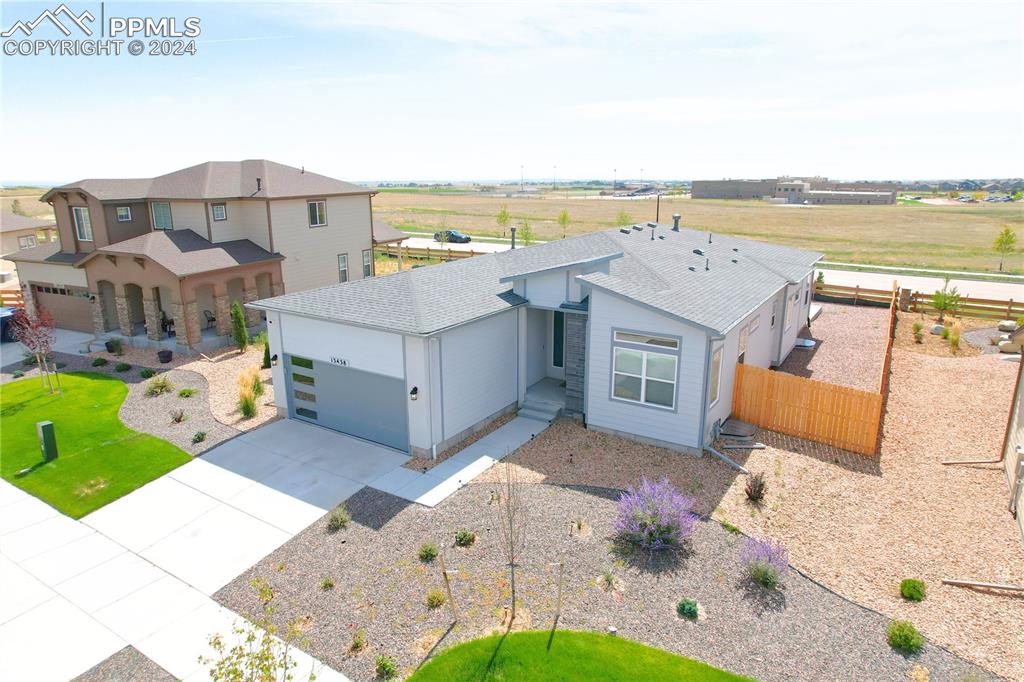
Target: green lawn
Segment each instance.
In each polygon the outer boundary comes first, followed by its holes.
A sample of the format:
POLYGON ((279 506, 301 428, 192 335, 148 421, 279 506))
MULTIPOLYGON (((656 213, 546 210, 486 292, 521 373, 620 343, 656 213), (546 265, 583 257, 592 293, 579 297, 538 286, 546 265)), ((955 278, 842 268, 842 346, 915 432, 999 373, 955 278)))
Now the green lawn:
POLYGON ((617 637, 586 632, 562 631, 528 631, 474 640, 451 648, 435 657, 409 678, 409 682, 435 682, 500 680, 504 682, 527 680, 531 682, 584 680, 589 681, 641 681, 645 680, 734 681, 749 679, 712 667, 700 662, 617 637))
POLYGON ((80 518, 190 460, 190 455, 168 442, 127 428, 118 417, 118 411, 127 394, 127 385, 119 379, 90 372, 61 374, 63 397, 49 394, 36 376, 4 385, 0 390, 0 477, 36 496, 73 518, 80 518), (40 420, 54 421, 59 454, 55 461, 43 465, 35 425, 40 420))

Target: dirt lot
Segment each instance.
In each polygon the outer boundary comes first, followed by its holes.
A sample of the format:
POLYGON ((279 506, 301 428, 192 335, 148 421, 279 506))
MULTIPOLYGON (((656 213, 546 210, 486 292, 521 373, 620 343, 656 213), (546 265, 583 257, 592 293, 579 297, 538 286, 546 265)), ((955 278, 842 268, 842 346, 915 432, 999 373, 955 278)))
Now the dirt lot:
POLYGON ((813 349, 794 348, 780 369, 785 372, 807 378, 843 385, 862 390, 877 392, 887 339, 888 323, 888 310, 883 308, 826 303, 820 303, 823 313, 812 323, 810 333, 805 331, 799 336, 814 339, 817 343, 813 349))

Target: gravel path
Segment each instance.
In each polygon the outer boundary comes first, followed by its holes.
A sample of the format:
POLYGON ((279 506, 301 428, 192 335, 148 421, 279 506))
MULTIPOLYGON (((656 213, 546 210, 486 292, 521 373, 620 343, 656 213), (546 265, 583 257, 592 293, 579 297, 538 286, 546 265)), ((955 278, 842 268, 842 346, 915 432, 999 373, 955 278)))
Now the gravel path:
MULTIPOLYGON (((622 635, 763 680, 904 679, 917 664, 929 668, 934 679, 957 679, 970 675, 989 680, 992 676, 929 643, 921 654, 907 658, 892 651, 885 642, 886 618, 843 599, 793 570, 786 576, 782 590, 766 591, 741 577, 737 559, 741 539, 713 521, 700 521, 686 553, 652 561, 645 556, 617 559, 608 553, 616 490, 526 484, 523 489, 530 533, 517 579, 522 619, 538 630, 551 626, 556 602, 557 574, 549 562, 565 560, 566 576, 560 627, 601 631, 614 624, 622 635), (673 607, 683 596, 697 598, 707 615, 696 624, 678 619, 673 607), (585 531, 570 535, 570 525, 582 518, 585 531), (602 575, 611 570, 614 589, 604 589, 602 575)), ((355 521, 345 530, 329 535, 325 519, 316 523, 216 594, 216 600, 242 613, 255 615, 257 607, 250 579, 263 577, 276 589, 279 625, 293 618, 301 619, 306 650, 358 681, 373 679, 373 658, 380 653, 396 656, 404 673, 410 672, 433 650, 498 630, 509 594, 492 499, 493 484, 472 483, 432 510, 365 488, 347 502, 355 521), (452 587, 461 617, 454 628, 446 606, 432 611, 423 603, 428 590, 442 587, 438 563, 422 564, 415 555, 423 541, 436 541, 454 574, 452 587), (477 531, 477 543, 469 548, 453 548, 452 537, 459 527, 477 531), (353 632, 364 629, 369 647, 356 655, 348 651, 353 632), (332 590, 322 590, 321 580, 328 576, 336 582, 332 590)))
POLYGON ((962 335, 963 340, 972 345, 980 349, 983 354, 997 354, 1000 352, 997 344, 993 344, 989 341, 993 338, 999 338, 1005 332, 1000 332, 997 326, 987 326, 982 328, 966 331, 962 335))
POLYGON ((813 349, 794 348, 779 369, 794 375, 870 391, 878 391, 888 328, 888 310, 884 308, 826 303, 821 303, 823 312, 811 325, 810 335, 806 330, 799 335, 804 339, 809 336, 818 342, 813 349))
POLYGON ((174 682, 175 677, 132 646, 128 646, 108 658, 76 678, 71 682, 174 682))

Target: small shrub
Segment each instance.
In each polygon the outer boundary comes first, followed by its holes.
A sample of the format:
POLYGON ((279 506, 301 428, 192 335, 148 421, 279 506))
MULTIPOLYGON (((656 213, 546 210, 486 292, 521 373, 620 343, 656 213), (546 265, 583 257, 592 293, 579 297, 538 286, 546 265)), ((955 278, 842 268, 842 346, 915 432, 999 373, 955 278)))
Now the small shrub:
POLYGON ((764 497, 767 487, 763 472, 758 472, 750 476, 747 481, 745 487, 745 493, 748 499, 753 502, 760 502, 764 497))
POLYGON ((230 308, 230 314, 232 334, 233 339, 240 352, 244 352, 249 344, 249 337, 244 312, 239 301, 234 300, 230 308))
POLYGON ((944 340, 948 340, 950 336, 950 330, 948 327, 944 327, 941 333, 941 338, 944 340))
POLYGON ((652 482, 644 478, 636 488, 631 487, 619 497, 617 511, 618 516, 614 528, 620 539, 646 549, 657 550, 676 547, 693 534, 696 518, 693 510, 693 500, 675 489, 666 478, 658 482, 652 482))
POLYGON ((923 324, 920 322, 914 322, 912 328, 913 334, 913 338, 915 343, 919 344, 923 343, 923 324))
POLYGON ((744 567, 749 578, 762 586, 770 589, 777 586, 788 565, 788 553, 781 542, 773 542, 767 539, 746 538, 743 543, 740 560, 744 567))
POLYGON ((206 437, 206 432, 202 431, 197 431, 192 437, 191 441, 194 445, 204 441, 206 437))
POLYGON ((616 581, 614 573, 611 569, 606 569, 602 574, 600 580, 601 585, 604 590, 609 591, 615 587, 616 581))
POLYGON ((346 528, 351 521, 351 515, 343 503, 332 510, 329 517, 327 526, 328 532, 333 533, 346 528))
POLYGON ((174 386, 167 376, 161 375, 152 378, 147 382, 145 392, 146 396, 157 396, 165 393, 169 393, 174 390, 174 386))
POLYGON ((67 364, 63 362, 56 362, 55 364, 57 370, 65 368, 67 364))
POLYGON ((923 647, 923 638, 910 621, 897 620, 891 623, 887 630, 887 641, 892 648, 903 653, 909 654, 919 652, 923 647))
POLYGON ((125 372, 130 370, 133 368, 129 363, 120 362, 115 365, 115 371, 120 372, 125 372))
POLYGON ((108 352, 114 355, 121 355, 123 352, 123 342, 119 339, 110 339, 105 342, 105 347, 108 352))
POLYGON ((142 368, 139 373, 140 377, 144 379, 148 379, 156 375, 156 371, 150 368, 142 368))
POLYGON ((739 535, 741 531, 738 527, 728 521, 724 519, 719 522, 725 530, 730 533, 735 535, 739 535))
POLYGON ((93 367, 99 367, 107 365, 109 361, 105 358, 101 357, 97 357, 92 360, 91 365, 93 367))
POLYGON ((250 390, 255 398, 259 398, 264 392, 264 387, 259 374, 259 367, 256 365, 250 365, 243 370, 239 375, 237 381, 240 392, 250 390))
POLYGON ((691 598, 684 598, 679 601, 676 606, 676 611, 679 616, 692 620, 696 619, 698 617, 699 607, 698 602, 691 598))
POLYGON ((900 592, 902 597, 908 601, 919 602, 925 598, 926 586, 924 582, 918 579, 913 579, 909 578, 901 581, 900 586, 900 592))
POLYGON ((367 644, 365 630, 359 629, 353 633, 350 649, 353 652, 358 652, 364 650, 367 644))
POLYGON ((172 422, 178 424, 182 423, 187 420, 187 416, 183 410, 177 409, 179 410, 171 410, 171 416, 172 422))
POLYGON ((951 353, 955 354, 959 351, 960 341, 961 339, 959 331, 954 330, 949 337, 949 345, 951 353))
MULTIPOLYGON (((263 340, 263 357, 261 367, 263 369, 271 369, 271 358, 269 345, 269 341, 263 340)), ((265 331, 260 333, 265 335, 265 331)))
POLYGON ((20 378, 24 376, 24 371, 20 370, 14 370, 12 373, 12 378, 16 379, 20 378))
POLYGON ((334 589, 335 583, 333 579, 329 577, 326 577, 320 580, 320 586, 323 591, 328 591, 334 589))
POLYGON ((426 598, 426 604, 428 608, 435 609, 441 606, 445 603, 446 599, 444 592, 438 589, 434 589, 429 591, 426 598))
POLYGON ((419 548, 418 557, 423 563, 428 563, 434 560, 438 555, 438 549, 436 545, 432 543, 425 543, 419 548))
POLYGON ((251 389, 251 388, 241 389, 239 393, 238 406, 239 411, 243 418, 247 419, 255 417, 258 410, 256 398, 251 389))
POLYGON ((188 398, 192 397, 195 393, 195 389, 189 388, 184 388, 178 391, 178 398, 188 398))
POLYGON ((461 529, 455 533, 455 544, 460 547, 468 547, 474 544, 476 539, 476 533, 465 529, 461 529))
POLYGON ((398 673, 397 661, 392 657, 381 654, 376 657, 375 662, 375 672, 379 678, 387 680, 395 678, 398 673))

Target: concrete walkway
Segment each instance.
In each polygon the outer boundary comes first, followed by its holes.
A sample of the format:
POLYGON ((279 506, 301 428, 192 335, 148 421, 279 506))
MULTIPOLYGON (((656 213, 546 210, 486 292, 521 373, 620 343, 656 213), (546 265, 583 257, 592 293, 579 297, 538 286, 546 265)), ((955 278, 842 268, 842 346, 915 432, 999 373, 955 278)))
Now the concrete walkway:
MULTIPOLYGON (((85 672, 129 644, 180 680, 209 680, 207 669, 198 662, 198 656, 212 654, 207 642, 210 634, 221 633, 233 644, 232 626, 244 620, 181 579, 166 572, 135 552, 83 523, 71 519, 5 481, 0 481, 0 579, 3 585, 3 597, 0 601, 0 679, 24 681, 65 681, 85 672)), ((299 650, 292 650, 300 672, 315 667, 320 682, 344 682, 349 679, 299 650)))

